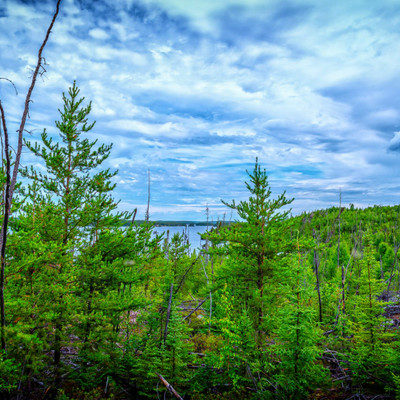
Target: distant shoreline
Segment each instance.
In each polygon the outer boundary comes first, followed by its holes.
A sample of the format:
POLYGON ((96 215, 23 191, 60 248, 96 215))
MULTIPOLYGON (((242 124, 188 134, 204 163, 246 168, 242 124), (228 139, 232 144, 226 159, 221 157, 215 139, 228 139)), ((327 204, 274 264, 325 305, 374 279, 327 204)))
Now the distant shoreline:
MULTIPOLYGON (((211 226, 215 227, 219 224, 228 225, 229 223, 230 222, 225 222, 219 221, 215 222, 199 221, 165 221, 160 220, 156 221, 149 221, 156 226, 162 227, 173 226, 192 226, 190 227, 197 226, 211 226)), ((135 219, 134 224, 139 225, 145 222, 144 220, 136 220, 135 219)), ((125 225, 129 225, 131 221, 127 221, 125 225)))

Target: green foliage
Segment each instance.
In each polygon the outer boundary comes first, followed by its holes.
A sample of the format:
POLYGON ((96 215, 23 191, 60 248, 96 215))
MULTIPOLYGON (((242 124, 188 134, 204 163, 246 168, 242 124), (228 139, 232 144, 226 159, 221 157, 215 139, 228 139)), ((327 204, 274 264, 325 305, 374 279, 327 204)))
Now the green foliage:
MULTIPOLYGON (((244 386, 249 383, 249 378, 246 376, 248 367, 254 360, 256 346, 254 340, 255 332, 247 310, 243 306, 241 310, 236 311, 234 308, 234 297, 225 286, 218 297, 218 302, 213 316, 212 323, 213 331, 220 340, 218 344, 218 352, 210 356, 209 362, 213 369, 222 370, 226 371, 225 378, 229 378, 227 383, 231 384, 236 389, 244 386)), ((223 380, 219 379, 221 385, 223 380)))
POLYGON ((388 351, 391 345, 391 332, 387 330, 387 323, 382 314, 384 310, 385 303, 378 299, 383 290, 383 282, 375 278, 375 271, 377 263, 372 250, 371 241, 371 237, 367 234, 365 238, 365 245, 363 253, 363 257, 359 265, 360 270, 357 277, 353 283, 357 287, 358 295, 350 298, 348 302, 348 316, 349 332, 351 335, 351 344, 349 349, 350 361, 352 363, 355 381, 365 383, 370 381, 372 376, 374 381, 378 378, 384 379, 387 372, 383 366, 390 362, 390 352, 388 351))
MULTIPOLYGON (((296 399, 330 397, 326 392, 341 383, 342 390, 379 394, 399 395, 400 357, 399 330, 390 324, 388 303, 380 299, 386 296, 398 303, 400 269, 397 257, 400 240, 398 221, 400 207, 333 208, 289 218, 291 200, 284 193, 273 199, 266 173, 257 161, 246 185, 250 198, 239 202, 223 203, 238 214, 239 222, 217 226, 207 236, 208 254, 190 254, 186 236, 177 234, 171 238, 154 235, 151 223, 129 224, 131 213, 117 213, 117 203, 113 197, 115 171, 100 169, 113 148, 90 139, 94 125, 89 119, 91 103, 85 106, 75 82, 63 98, 64 104, 56 125, 58 136, 50 137, 44 130, 40 142, 26 142, 26 147, 42 162, 45 172, 30 167, 21 172, 31 182, 20 191, 23 201, 16 204, 7 250, 5 299, 7 352, 0 357, 0 396, 43 398, 43 386, 49 390, 46 396, 59 399, 132 398, 156 398, 169 395, 157 376, 162 374, 182 397, 194 399, 296 399)), ((0 187, 4 187, 4 173, 0 170, 0 187)))
POLYGON ((16 389, 18 385, 18 381, 20 377, 20 373, 21 365, 16 363, 15 359, 6 358, 4 353, 0 353, 0 393, 9 393, 16 389))
POLYGON ((282 266, 282 273, 281 277, 285 277, 284 283, 286 287, 284 291, 285 297, 282 301, 282 305, 278 312, 275 334, 275 345, 270 347, 269 351, 280 360, 274 376, 277 387, 275 398, 288 399, 301 399, 306 398, 312 389, 326 382, 328 373, 318 361, 321 351, 318 347, 318 343, 322 341, 322 333, 317 321, 316 311, 314 305, 315 292, 312 283, 311 271, 304 268, 299 254, 297 259, 288 259, 282 266))

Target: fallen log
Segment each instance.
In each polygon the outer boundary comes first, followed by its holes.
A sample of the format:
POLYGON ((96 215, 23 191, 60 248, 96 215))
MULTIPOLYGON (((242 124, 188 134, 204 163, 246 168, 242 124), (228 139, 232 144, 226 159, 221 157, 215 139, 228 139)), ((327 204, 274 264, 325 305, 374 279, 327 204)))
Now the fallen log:
POLYGON ((183 320, 185 320, 189 317, 201 307, 201 305, 208 299, 205 299, 201 301, 195 309, 190 312, 190 313, 183 318, 183 320))
POLYGON ((179 400, 183 400, 183 399, 170 384, 166 381, 164 377, 158 373, 156 373, 156 374, 164 385, 168 390, 168 391, 172 394, 179 400))

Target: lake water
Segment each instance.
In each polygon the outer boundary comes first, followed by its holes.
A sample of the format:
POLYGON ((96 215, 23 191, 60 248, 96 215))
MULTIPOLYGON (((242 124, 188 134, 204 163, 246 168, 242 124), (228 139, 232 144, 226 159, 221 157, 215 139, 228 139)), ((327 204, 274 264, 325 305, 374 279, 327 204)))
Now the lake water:
MULTIPOLYGON (((169 240, 176 232, 180 234, 185 233, 188 235, 191 253, 194 250, 198 251, 204 243, 206 241, 201 241, 200 234, 207 232, 207 226, 166 226, 164 227, 154 227, 154 232, 157 232, 159 234, 164 233, 164 239, 167 235, 167 231, 169 231, 169 240)), ((209 225, 209 230, 211 227, 209 225)))

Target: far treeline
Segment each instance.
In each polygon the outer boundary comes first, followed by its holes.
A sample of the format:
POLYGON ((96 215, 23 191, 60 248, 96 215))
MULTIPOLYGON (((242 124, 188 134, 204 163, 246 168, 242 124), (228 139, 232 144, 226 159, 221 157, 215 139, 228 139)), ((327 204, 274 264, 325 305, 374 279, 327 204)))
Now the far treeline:
MULTIPOLYGON (((134 214, 116 212, 117 204, 113 197, 115 171, 100 169, 113 147, 90 140, 94 124, 88 120, 92 104, 85 104, 75 83, 63 97, 64 106, 56 123, 58 136, 43 131, 40 142, 25 142, 26 147, 38 158, 44 168, 21 168, 25 183, 16 186, 4 263, 0 369, 0 397, 6 399, 158 399, 162 398, 203 399, 369 399, 400 398, 399 286, 400 207, 334 208, 290 217, 290 200, 283 194, 273 198, 266 174, 257 161, 246 182, 249 198, 245 201, 223 203, 240 216, 240 221, 217 227, 204 236, 205 248, 199 253, 191 253, 184 237, 178 233, 169 238, 154 234, 151 221, 123 226, 134 214)), ((3 166, 0 181, 4 192, 9 180, 3 166)))
MULTIPOLYGON (((154 220, 156 221, 152 221, 153 225, 158 227, 187 226, 193 227, 194 226, 203 226, 216 227, 220 225, 226 225, 230 222, 222 221, 208 221, 210 222, 204 221, 172 221, 158 220, 154 220)), ((138 220, 136 218, 133 222, 136 225, 140 225, 146 222, 145 220, 138 220)), ((132 223, 132 221, 128 220, 126 220, 124 224, 124 226, 126 226, 132 223)))

